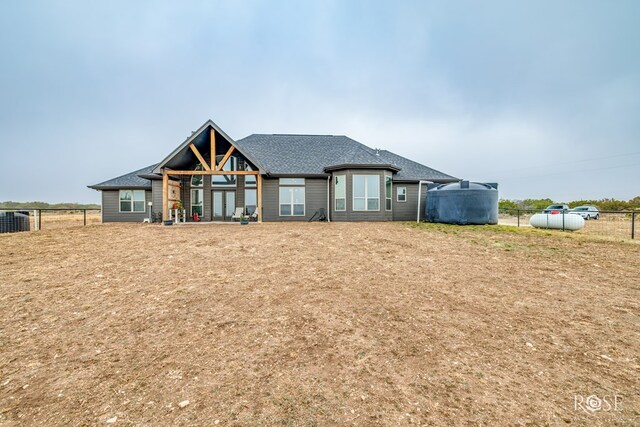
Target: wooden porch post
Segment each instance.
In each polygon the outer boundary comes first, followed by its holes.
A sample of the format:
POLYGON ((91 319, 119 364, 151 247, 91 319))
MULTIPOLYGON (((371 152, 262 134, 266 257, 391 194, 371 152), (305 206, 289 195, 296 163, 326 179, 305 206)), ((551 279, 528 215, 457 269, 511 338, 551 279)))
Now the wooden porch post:
POLYGON ((257 179, 257 201, 258 219, 258 223, 262 223, 263 210, 262 209, 262 178, 260 174, 258 172, 257 179))
POLYGON ((168 219, 168 176, 166 172, 167 171, 163 171, 163 179, 162 202, 163 203, 162 210, 162 215, 163 221, 169 220, 168 219))

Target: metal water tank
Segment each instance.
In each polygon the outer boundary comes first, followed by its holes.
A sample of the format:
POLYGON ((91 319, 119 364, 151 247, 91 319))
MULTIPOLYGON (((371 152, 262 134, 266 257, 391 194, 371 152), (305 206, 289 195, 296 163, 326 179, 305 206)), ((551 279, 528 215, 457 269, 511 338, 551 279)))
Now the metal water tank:
POLYGON ((29 217, 28 213, 10 212, 0 212, 0 233, 4 233, 24 231, 30 231, 30 226, 29 217))
POLYGON ((446 184, 429 184, 426 194, 426 221, 433 222, 465 225, 470 224, 481 225, 498 223, 498 183, 483 183, 462 181, 446 184))

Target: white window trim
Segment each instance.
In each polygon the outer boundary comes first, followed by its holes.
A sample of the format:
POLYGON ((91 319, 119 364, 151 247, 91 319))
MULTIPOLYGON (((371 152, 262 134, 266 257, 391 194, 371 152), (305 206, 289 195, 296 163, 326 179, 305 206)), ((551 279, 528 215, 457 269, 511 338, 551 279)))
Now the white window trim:
POLYGON ((251 187, 245 187, 244 192, 244 211, 246 214, 247 210, 247 196, 246 198, 247 191, 255 191, 256 195, 256 211, 257 209, 257 188, 253 186, 249 186, 251 187))
POLYGON ((344 209, 338 209, 337 206, 337 199, 338 201, 335 182, 334 185, 334 211, 339 212, 345 212, 347 209, 346 201, 347 199, 347 191, 346 193, 347 186, 347 182, 345 173, 340 175, 336 175, 335 178, 342 178, 344 183, 344 209))
POLYGON ((306 216, 306 182, 304 178, 302 178, 302 184, 289 184, 279 185, 278 189, 279 197, 278 212, 280 217, 302 217, 306 216), (303 214, 299 215, 294 214, 294 205, 297 204, 293 202, 293 193, 291 193, 291 198, 289 203, 282 203, 280 190, 284 188, 302 188, 304 191, 303 214), (291 215, 283 215, 281 209, 281 205, 287 204, 291 207, 291 215))
POLYGON ((119 213, 130 214, 136 214, 145 213, 147 212, 146 191, 147 190, 135 189, 122 189, 117 191, 119 196, 118 201, 119 213), (121 210, 121 202, 122 200, 119 193, 123 191, 131 191, 132 195, 131 202, 131 210, 129 211, 125 211, 121 210), (140 211, 136 211, 132 209, 134 209, 134 191, 142 191, 144 196, 144 210, 140 211))
POLYGON ((405 186, 401 186, 403 187, 397 187, 396 192, 396 201, 400 203, 406 203, 407 199, 407 187, 405 186), (399 199, 400 195, 400 189, 404 189, 404 200, 401 200, 399 199))
POLYGON ((306 183, 305 178, 279 178, 279 185, 282 186, 304 186, 306 183), (300 180, 303 182, 299 183, 294 183, 288 182, 290 183, 283 183, 283 179, 284 181, 289 180, 300 180))
MULTIPOLYGON (((381 212, 380 197, 380 175, 372 174, 353 174, 352 177, 352 211, 357 212, 381 212), (378 180, 378 197, 377 195, 378 203, 378 209, 376 210, 368 209, 368 199, 373 199, 373 197, 368 197, 368 186, 367 179, 364 180, 365 186, 365 197, 364 195, 365 203, 365 209, 355 209, 355 198, 356 200, 355 191, 355 177, 359 176, 366 177, 371 176, 375 176, 378 180)), ((356 197, 360 199, 363 197, 356 197)))
POLYGON ((393 180, 391 175, 385 173, 384 177, 384 181, 385 203, 385 211, 390 212, 393 210, 393 180), (387 197, 387 177, 390 181, 390 193, 389 197, 387 197), (390 206, 387 210, 387 200, 389 200, 389 206, 390 206))
POLYGON ((189 215, 193 215, 193 210, 194 206, 197 207, 201 207, 202 214, 200 215, 204 216, 204 192, 203 188, 197 187, 195 187, 190 189, 190 203, 191 207, 189 212, 188 213, 189 215), (202 192, 201 203, 197 205, 193 203, 193 192, 196 191, 200 191, 202 192))

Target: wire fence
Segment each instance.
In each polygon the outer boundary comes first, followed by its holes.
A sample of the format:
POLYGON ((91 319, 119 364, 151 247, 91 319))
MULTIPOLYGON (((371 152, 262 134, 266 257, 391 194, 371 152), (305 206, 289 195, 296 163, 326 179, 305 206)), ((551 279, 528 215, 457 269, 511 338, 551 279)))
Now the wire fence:
POLYGON ((49 229, 59 229, 71 227, 99 224, 102 222, 100 209, 74 209, 48 208, 46 209, 1 209, 0 212, 12 212, 27 215, 29 219, 29 230, 33 231, 49 229))
MULTIPOLYGON (((583 228, 574 232, 582 234, 624 239, 636 239, 640 231, 640 211, 599 211, 597 220, 594 218, 586 220, 583 228)), ((530 227, 530 220, 533 215, 542 212, 538 210, 522 209, 499 209, 499 224, 523 227, 530 227)), ((565 213, 562 212, 557 215, 576 215, 569 212, 565 213)))

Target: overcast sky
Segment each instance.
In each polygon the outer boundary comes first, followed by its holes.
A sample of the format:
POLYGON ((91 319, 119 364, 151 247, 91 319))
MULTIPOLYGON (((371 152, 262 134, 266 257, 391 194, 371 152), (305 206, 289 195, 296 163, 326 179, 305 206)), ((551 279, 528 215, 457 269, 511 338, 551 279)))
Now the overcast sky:
POLYGON ((0 21, 0 200, 98 202, 100 193, 85 187, 158 162, 210 117, 235 140, 253 133, 345 134, 369 146, 387 149, 460 178, 500 183, 501 198, 551 198, 557 201, 610 197, 628 199, 640 195, 640 2, 636 1, 334 1, 241 1, 116 2, 29 1, 3 2, 0 21))

